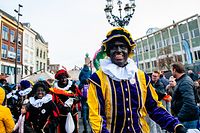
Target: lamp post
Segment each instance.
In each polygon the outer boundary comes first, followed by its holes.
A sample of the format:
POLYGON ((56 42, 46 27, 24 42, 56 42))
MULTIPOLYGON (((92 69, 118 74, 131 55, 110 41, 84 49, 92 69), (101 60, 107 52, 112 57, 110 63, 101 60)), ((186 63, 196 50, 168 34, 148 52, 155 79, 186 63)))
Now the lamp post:
POLYGON ((135 0, 126 0, 129 1, 125 4, 124 9, 125 13, 122 12, 123 8, 122 10, 122 5, 125 0, 117 0, 118 9, 119 13, 119 16, 114 15, 113 12, 114 7, 113 5, 113 1, 115 0, 106 0, 107 2, 106 6, 104 10, 106 14, 106 17, 109 23, 113 26, 118 26, 123 27, 128 25, 130 20, 132 17, 134 13, 136 5, 135 4, 135 0), (122 14, 126 15, 123 18, 122 14))
POLYGON ((18 10, 15 9, 14 11, 16 12, 18 16, 17 23, 17 28, 15 41, 16 45, 16 47, 15 51, 16 49, 15 54, 16 54, 15 59, 15 84, 17 84, 17 72, 18 74, 17 69, 17 57, 18 43, 18 36, 19 32, 18 34, 19 30, 19 17, 23 15, 21 14, 20 13, 20 8, 23 7, 23 6, 19 4, 18 6, 18 10))

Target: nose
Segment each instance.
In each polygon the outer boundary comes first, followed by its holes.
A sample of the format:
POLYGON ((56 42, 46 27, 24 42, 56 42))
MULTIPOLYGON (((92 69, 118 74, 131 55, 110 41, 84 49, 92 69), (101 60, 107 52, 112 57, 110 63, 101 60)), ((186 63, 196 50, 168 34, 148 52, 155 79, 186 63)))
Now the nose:
POLYGON ((117 46, 117 47, 116 51, 119 52, 123 51, 122 50, 120 46, 117 46))

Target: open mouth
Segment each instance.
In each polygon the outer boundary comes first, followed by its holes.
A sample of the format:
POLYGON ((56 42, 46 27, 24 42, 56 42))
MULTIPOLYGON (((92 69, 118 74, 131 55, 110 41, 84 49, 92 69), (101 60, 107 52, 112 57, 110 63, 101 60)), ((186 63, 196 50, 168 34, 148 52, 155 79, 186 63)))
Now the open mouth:
POLYGON ((41 98, 45 95, 42 94, 38 94, 38 97, 41 98))
POLYGON ((115 57, 113 57, 117 60, 121 60, 125 58, 124 57, 123 54, 115 54, 115 57))

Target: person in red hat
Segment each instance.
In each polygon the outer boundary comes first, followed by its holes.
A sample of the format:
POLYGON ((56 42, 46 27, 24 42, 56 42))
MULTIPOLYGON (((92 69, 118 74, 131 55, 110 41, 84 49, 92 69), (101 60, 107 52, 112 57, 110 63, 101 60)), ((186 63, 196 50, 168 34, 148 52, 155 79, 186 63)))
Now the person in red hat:
POLYGON ((55 74, 55 78, 56 80, 53 86, 53 88, 50 88, 50 90, 53 96, 53 99, 56 104, 57 105, 60 112, 60 116, 59 129, 60 133, 62 133, 67 132, 70 128, 71 130, 71 131, 79 133, 78 132, 78 110, 76 109, 76 105, 80 100, 80 98, 79 98, 81 94, 80 90, 79 90, 74 81, 69 79, 69 75, 66 70, 62 69, 55 74), (68 126, 69 122, 68 123, 67 118, 69 115, 72 116, 74 125, 74 129, 68 126))

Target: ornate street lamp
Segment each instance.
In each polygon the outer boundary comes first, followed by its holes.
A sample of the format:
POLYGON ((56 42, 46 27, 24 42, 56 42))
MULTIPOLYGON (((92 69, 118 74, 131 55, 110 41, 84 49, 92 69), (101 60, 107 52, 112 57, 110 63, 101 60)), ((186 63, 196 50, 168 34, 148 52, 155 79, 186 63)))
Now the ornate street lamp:
POLYGON ((117 3, 116 3, 118 6, 119 16, 114 15, 113 12, 114 7, 113 5, 113 1, 115 0, 106 0, 107 2, 106 6, 104 10, 106 14, 106 17, 109 23, 113 26, 118 26, 123 27, 128 25, 130 20, 132 17, 134 13, 136 5, 135 4, 135 0, 126 0, 129 1, 125 4, 124 9, 125 13, 123 14, 126 16, 122 17, 123 12, 121 11, 123 10, 122 7, 123 2, 125 2, 125 0, 117 0, 117 3))
POLYGON ((15 86, 17 83, 17 72, 18 74, 17 69, 17 55, 18 45, 18 41, 19 27, 19 17, 23 15, 21 14, 20 13, 20 8, 23 7, 23 6, 19 4, 18 6, 18 10, 15 9, 14 11, 17 13, 18 17, 17 22, 17 26, 16 37, 15 41, 16 45, 16 47, 15 51, 16 49, 15 54, 16 54, 15 57, 15 86))

